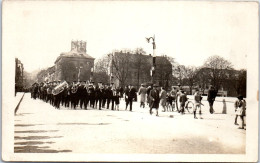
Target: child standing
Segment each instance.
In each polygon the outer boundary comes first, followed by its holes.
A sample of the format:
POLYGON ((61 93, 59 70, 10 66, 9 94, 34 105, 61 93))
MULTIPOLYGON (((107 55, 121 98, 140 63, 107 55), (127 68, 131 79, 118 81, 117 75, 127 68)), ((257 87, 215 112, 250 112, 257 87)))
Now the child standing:
POLYGON ((201 114, 201 102, 202 98, 201 94, 200 94, 198 89, 197 88, 194 94, 194 111, 193 109, 194 115, 194 119, 198 119, 196 116, 196 111, 198 107, 199 110, 200 119, 202 119, 201 114))

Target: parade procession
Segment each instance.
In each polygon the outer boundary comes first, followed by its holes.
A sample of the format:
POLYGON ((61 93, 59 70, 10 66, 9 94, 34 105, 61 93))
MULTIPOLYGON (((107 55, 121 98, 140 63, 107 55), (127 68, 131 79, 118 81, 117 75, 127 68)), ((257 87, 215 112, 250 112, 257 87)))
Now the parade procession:
POLYGON ((259 77, 257 69, 259 65, 259 32, 258 28, 259 14, 259 4, 254 2, 228 2, 175 0, 171 1, 66 1, 52 1, 40 0, 33 2, 29 0, 17 1, 3 0, 3 19, 2 106, 2 137, 3 149, 2 160, 7 161, 55 162, 133 162, 137 161, 160 162, 213 162, 253 162, 259 157, 253 157, 258 150, 259 96, 259 77))
POLYGON ((34 100, 37 98, 49 103, 57 109, 60 109, 60 105, 71 109, 75 109, 79 107, 86 110, 90 107, 101 110, 101 109, 106 107, 108 109, 114 110, 118 110, 119 100, 124 92, 122 88, 114 88, 112 83, 111 85, 105 84, 103 86, 102 82, 99 82, 98 85, 95 85, 94 82, 87 82, 83 81, 77 82, 76 81, 69 83, 65 81, 61 83, 60 81, 54 81, 47 83, 34 83, 31 89, 31 96, 34 100))

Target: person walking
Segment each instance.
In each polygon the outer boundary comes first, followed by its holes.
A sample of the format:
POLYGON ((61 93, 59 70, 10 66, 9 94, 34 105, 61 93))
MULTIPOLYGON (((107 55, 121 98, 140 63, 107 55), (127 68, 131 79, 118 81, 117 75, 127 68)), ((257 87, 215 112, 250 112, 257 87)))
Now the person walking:
POLYGON ((164 88, 165 87, 161 87, 160 98, 160 104, 163 109, 163 112, 167 111, 166 110, 166 99, 167 93, 164 88))
POLYGON ((143 105, 143 109, 145 107, 146 95, 147 91, 145 87, 144 88, 144 84, 141 84, 141 86, 138 92, 138 93, 140 96, 140 109, 143 105))
POLYGON ((188 101, 186 93, 185 94, 184 90, 181 90, 181 94, 179 99, 180 105, 180 110, 181 114, 184 114, 184 110, 187 99, 188 101))
POLYGON ((210 88, 208 92, 207 98, 209 105, 210 109, 209 110, 212 115, 214 112, 215 112, 213 108, 213 106, 217 93, 217 92, 212 85, 211 87, 210 85, 210 88))
POLYGON ((102 88, 103 90, 102 82, 99 82, 97 88, 95 89, 95 93, 96 101, 95 106, 97 109, 98 107, 100 111, 101 110, 102 102, 102 88))
POLYGON ((177 92, 175 87, 173 85, 172 87, 172 91, 171 89, 168 99, 169 97, 168 101, 169 99, 169 103, 172 109, 173 112, 175 108, 176 106, 178 113, 179 111, 179 110, 177 106, 176 99, 177 101, 177 92))
POLYGON ((245 129, 244 126, 245 126, 244 121, 244 117, 246 114, 246 101, 244 100, 242 95, 239 95, 237 98, 237 99, 234 104, 235 108, 236 117, 235 118, 235 123, 233 124, 238 125, 240 125, 237 122, 238 115, 240 117, 241 121, 241 127, 238 128, 241 129, 245 129))
POLYGON ((149 99, 150 92, 153 88, 152 89, 152 85, 149 85, 146 90, 147 98, 147 104, 150 108, 150 97, 149 99))
POLYGON ((130 111, 132 111, 132 105, 133 101, 137 100, 136 99, 136 91, 134 87, 130 85, 128 97, 128 101, 130 106, 130 111))
MULTIPOLYGON (((113 92, 111 86, 108 86, 108 89, 106 90, 107 102, 107 107, 106 105, 107 109, 109 109, 110 102, 112 102, 113 96, 113 92)), ((113 109, 113 108, 112 107, 112 109, 113 109)))
POLYGON ((125 99, 126 105, 125 109, 126 111, 129 103, 128 97, 129 99, 129 86, 126 86, 124 91, 125 97, 125 99))
POLYGON ((199 110, 200 119, 202 119, 201 114, 202 114, 201 112, 201 108, 202 102, 201 104, 202 97, 198 89, 196 89, 196 92, 194 94, 194 109, 193 107, 194 111, 193 109, 194 115, 194 119, 198 119, 196 116, 196 112, 198 108, 199 110))
POLYGON ((149 94, 150 104, 149 103, 150 109, 150 113, 152 116, 152 109, 155 109, 156 111, 156 116, 159 116, 158 113, 159 104, 160 100, 159 91, 157 89, 158 85, 154 84, 153 87, 153 88, 150 92, 149 94))

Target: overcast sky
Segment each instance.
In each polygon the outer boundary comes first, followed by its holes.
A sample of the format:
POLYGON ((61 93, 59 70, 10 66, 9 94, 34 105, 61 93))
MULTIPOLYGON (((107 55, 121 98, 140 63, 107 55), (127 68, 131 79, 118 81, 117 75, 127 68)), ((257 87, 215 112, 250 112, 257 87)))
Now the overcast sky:
POLYGON ((30 72, 37 69, 52 66, 54 62, 61 52, 66 52, 70 51, 71 40, 82 40, 87 41, 87 53, 95 58, 99 58, 115 49, 121 49, 123 48, 134 49, 141 46, 148 54, 152 52, 152 45, 146 42, 145 37, 149 37, 155 34, 157 47, 157 55, 165 54, 169 56, 174 57, 179 64, 187 65, 201 66, 208 57, 214 55, 219 55, 230 61, 236 69, 247 68, 246 55, 252 53, 250 46, 250 40, 257 38, 255 34, 258 28, 252 20, 256 20, 255 16, 258 9, 252 9, 252 3, 236 2, 186 2, 161 1, 163 2, 143 1, 126 2, 118 1, 71 1, 55 2, 49 1, 35 2, 31 1, 27 2, 15 2, 17 3, 11 2, 5 3, 3 23, 3 36, 8 45, 2 48, 9 48, 9 53, 20 59, 23 63, 26 71, 30 72))

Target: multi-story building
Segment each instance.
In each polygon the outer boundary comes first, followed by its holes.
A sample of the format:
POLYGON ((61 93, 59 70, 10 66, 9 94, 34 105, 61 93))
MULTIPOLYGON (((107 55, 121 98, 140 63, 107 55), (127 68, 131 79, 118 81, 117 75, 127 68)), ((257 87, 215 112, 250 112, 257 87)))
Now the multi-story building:
MULTIPOLYGON (((130 84, 138 88, 142 83, 146 84, 151 83, 152 79, 151 74, 151 68, 153 59, 151 55, 145 55, 132 53, 128 52, 124 52, 120 51, 121 52, 115 52, 113 55, 112 60, 113 58, 112 64, 110 64, 110 71, 112 75, 111 76, 111 82, 115 83, 116 86, 124 86, 130 84)), ((165 56, 160 56, 156 57, 156 66, 155 73, 153 76, 153 83, 155 83, 159 84, 159 85, 167 88, 170 85, 170 81, 172 76, 172 66, 171 64, 165 56)))
POLYGON ((39 81, 48 81, 61 80, 61 81, 65 80, 69 82, 76 81, 84 81, 91 80, 94 65, 94 61, 95 59, 88 54, 87 53, 86 46, 86 42, 84 41, 71 41, 71 51, 61 53, 57 58, 55 62, 55 65, 49 68, 42 73, 38 78, 39 81))
POLYGON ((22 62, 17 58, 15 58, 15 92, 17 92, 22 91, 23 87, 24 73, 24 68, 22 62))

